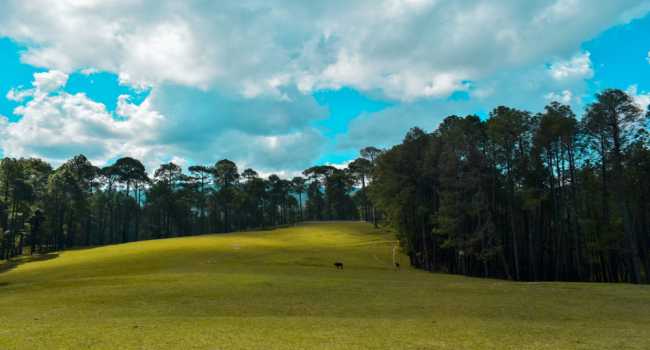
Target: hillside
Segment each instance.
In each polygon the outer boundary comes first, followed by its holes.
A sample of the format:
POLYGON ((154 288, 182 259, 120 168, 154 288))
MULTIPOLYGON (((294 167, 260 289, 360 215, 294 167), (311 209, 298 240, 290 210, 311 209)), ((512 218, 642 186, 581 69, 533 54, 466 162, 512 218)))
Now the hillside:
POLYGON ((398 273, 391 266, 393 237, 362 223, 312 223, 270 231, 212 235, 139 242, 52 254, 47 259, 0 268, 0 349, 106 348, 146 349, 472 349, 650 349, 650 287, 621 284, 555 283, 516 283, 428 273, 405 267, 398 273), (337 271, 332 264, 338 260, 345 262, 345 271, 337 271))

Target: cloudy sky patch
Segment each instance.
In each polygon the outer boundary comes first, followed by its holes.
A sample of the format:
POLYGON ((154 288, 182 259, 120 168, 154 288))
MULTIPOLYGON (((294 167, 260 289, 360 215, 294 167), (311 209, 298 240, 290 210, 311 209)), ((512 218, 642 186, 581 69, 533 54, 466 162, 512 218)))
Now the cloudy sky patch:
POLYGON ((435 1, 421 0, 274 2, 255 0, 224 2, 177 1, 6 1, 0 4, 0 62, 4 80, 0 82, 1 148, 5 156, 40 156, 57 163, 81 152, 100 164, 127 155, 143 159, 149 168, 173 159, 189 163, 212 163, 224 157, 263 171, 292 172, 319 162, 340 164, 355 156, 358 148, 369 145, 386 146, 399 141, 409 127, 420 126, 431 131, 445 115, 475 113, 483 116, 500 103, 538 111, 551 100, 559 100, 581 110, 594 92, 607 86, 631 89, 644 101, 648 74, 648 47, 637 43, 650 30, 649 1, 631 0, 603 2, 596 6, 585 0, 487 1, 435 1), (635 73, 622 67, 640 64, 645 68, 635 73), (620 49, 629 43, 630 47, 643 46, 640 53, 620 49))

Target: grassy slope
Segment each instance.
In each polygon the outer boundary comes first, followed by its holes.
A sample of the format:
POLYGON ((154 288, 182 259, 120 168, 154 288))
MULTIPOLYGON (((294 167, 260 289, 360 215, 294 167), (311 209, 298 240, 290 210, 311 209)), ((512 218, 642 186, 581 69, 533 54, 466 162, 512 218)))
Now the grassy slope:
POLYGON ((52 259, 23 264, 0 274, 0 349, 100 348, 269 349, 570 349, 650 349, 650 288, 625 285, 558 283, 515 283, 427 273, 407 268, 398 273, 391 269, 391 237, 360 223, 307 224, 273 231, 217 235, 141 242, 76 251, 67 251, 52 259), (346 263, 346 271, 336 271, 332 265, 336 259, 346 263))

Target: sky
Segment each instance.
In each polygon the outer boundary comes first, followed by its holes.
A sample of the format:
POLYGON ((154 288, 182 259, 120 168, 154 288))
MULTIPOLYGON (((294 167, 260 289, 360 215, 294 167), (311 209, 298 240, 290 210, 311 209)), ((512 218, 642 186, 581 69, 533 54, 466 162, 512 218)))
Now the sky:
POLYGON ((570 105, 579 116, 598 90, 615 87, 629 92, 643 109, 650 104, 650 0, 589 1, 585 0, 496 0, 476 1, 410 0, 300 1, 286 0, 190 1, 116 0, 112 1, 70 0, 50 1, 8 0, 0 2, 0 154, 11 157, 41 157, 56 166, 80 152, 100 166, 125 156, 140 158, 151 172, 162 163, 172 161, 180 165, 213 164, 224 157, 264 173, 294 174, 314 164, 344 164, 358 156, 358 149, 370 145, 384 148, 399 143, 409 128, 416 126, 431 131, 448 115, 476 114, 485 118, 494 107, 504 105, 539 112, 553 99, 570 105))

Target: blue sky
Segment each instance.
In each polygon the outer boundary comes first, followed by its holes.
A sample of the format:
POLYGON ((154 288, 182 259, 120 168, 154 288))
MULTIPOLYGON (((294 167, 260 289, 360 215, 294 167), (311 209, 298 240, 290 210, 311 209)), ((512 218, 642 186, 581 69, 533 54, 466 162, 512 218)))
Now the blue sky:
MULTIPOLYGON (((10 90, 29 87, 33 80, 33 74, 47 71, 47 69, 26 64, 21 62, 20 53, 26 51, 26 47, 4 36, 0 41, 0 64, 2 75, 0 82, 0 95, 4 98, 0 98, 0 114, 7 116, 13 121, 18 119, 13 113, 13 109, 20 104, 5 97, 10 90)), ((119 84, 119 80, 116 74, 108 72, 83 72, 79 71, 70 74, 64 90, 70 94, 83 93, 93 100, 102 103, 111 111, 115 110, 119 96, 125 94, 131 95, 134 103, 141 103, 148 94, 148 90, 141 91, 119 84)))
POLYGON ((0 108, 0 114, 8 116, 11 121, 15 121, 17 117, 13 115, 13 110, 19 104, 6 98, 5 97, 10 89, 22 87, 30 86, 33 78, 33 73, 44 71, 44 69, 39 69, 30 65, 20 63, 20 51, 25 49, 8 38, 0 38, 0 65, 2 74, 0 76, 0 108))
POLYGON ((572 105, 579 116, 596 91, 610 87, 626 90, 641 104, 650 103, 650 24, 649 1, 621 1, 597 7, 587 1, 540 0, 517 4, 507 1, 434 2, 427 0, 402 0, 302 3, 279 1, 270 6, 263 2, 184 3, 144 1, 129 5, 124 3, 62 1, 46 13, 37 10, 38 1, 7 1, 0 6, 0 114, 6 118, 0 125, 0 151, 9 157, 38 156, 57 164, 78 153, 84 153, 100 165, 126 155, 141 158, 150 170, 162 162, 175 161, 185 166, 197 163, 210 164, 223 157, 235 160, 240 166, 289 175, 316 163, 343 164, 357 156, 359 148, 369 145, 387 147, 399 141, 412 125, 431 130, 447 115, 476 113, 483 116, 500 103, 537 112, 553 99, 572 105))
POLYGON ((650 89, 650 59, 648 55, 650 43, 650 16, 647 15, 628 24, 613 27, 605 31, 592 40, 587 41, 582 45, 583 49, 591 53, 591 59, 595 74, 594 78, 589 80, 589 89, 591 93, 595 92, 603 88, 613 88, 626 89, 632 85, 637 85, 639 89, 646 91, 650 89))

